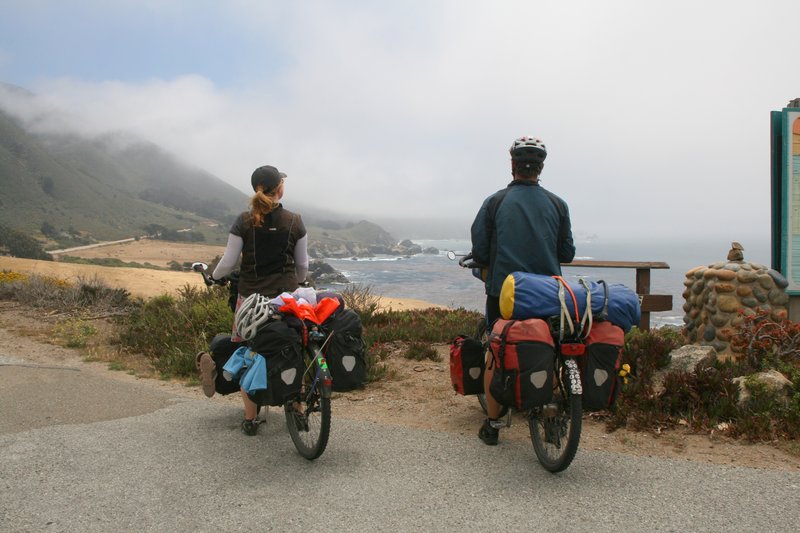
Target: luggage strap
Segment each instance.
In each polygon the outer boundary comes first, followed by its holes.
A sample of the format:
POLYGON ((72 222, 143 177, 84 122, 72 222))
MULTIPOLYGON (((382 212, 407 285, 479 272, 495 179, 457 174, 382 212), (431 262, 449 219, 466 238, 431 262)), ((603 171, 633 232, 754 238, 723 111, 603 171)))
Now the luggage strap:
POLYGON ((598 280, 598 284, 602 284, 604 291, 604 301, 603 306, 601 311, 596 318, 599 320, 606 320, 608 317, 609 290, 607 283, 603 280, 598 280))
POLYGON ((501 333, 500 342, 500 346, 498 350, 498 362, 500 370, 505 370, 504 358, 507 341, 507 335, 508 331, 512 325, 517 321, 511 320, 505 324, 501 333))
POLYGON ((563 340, 566 329, 565 324, 569 327, 570 335, 574 335, 576 325, 580 323, 580 319, 577 301, 575 294, 566 282, 561 276, 552 276, 559 283, 558 295, 561 309, 560 314, 559 341, 563 340), (575 319, 574 324, 566 302, 566 292, 570 293, 575 312, 575 319))
POLYGON ((584 278, 580 278, 579 283, 583 286, 586 293, 586 308, 581 323, 581 336, 583 339, 587 338, 591 330, 593 323, 593 316, 591 298, 591 290, 584 278))

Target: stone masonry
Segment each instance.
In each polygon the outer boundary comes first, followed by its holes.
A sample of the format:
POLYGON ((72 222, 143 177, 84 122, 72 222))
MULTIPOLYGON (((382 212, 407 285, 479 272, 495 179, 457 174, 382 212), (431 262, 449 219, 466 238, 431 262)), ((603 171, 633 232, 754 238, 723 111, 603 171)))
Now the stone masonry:
POLYGON ((787 319, 789 298, 785 291, 788 282, 780 273, 765 266, 744 261, 740 246, 735 242, 727 261, 694 268, 686 273, 684 297, 684 333, 689 343, 712 346, 721 358, 736 358, 737 354, 730 348, 730 340, 744 316, 754 314, 757 308, 770 312, 771 317, 776 320, 787 319))

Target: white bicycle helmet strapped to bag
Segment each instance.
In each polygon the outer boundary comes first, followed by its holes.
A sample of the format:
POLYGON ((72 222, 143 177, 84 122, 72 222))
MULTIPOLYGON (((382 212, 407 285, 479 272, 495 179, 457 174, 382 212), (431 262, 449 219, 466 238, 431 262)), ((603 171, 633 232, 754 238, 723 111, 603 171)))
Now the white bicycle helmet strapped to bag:
POLYGON ((250 340, 254 338, 260 326, 269 320, 274 313, 267 298, 259 294, 255 293, 247 297, 242 303, 236 312, 234 321, 237 332, 240 337, 245 340, 250 340))
POLYGON ((517 159, 534 160, 539 162, 543 162, 547 155, 547 151, 545 145, 541 139, 531 136, 524 136, 515 140, 509 150, 512 159, 517 159))

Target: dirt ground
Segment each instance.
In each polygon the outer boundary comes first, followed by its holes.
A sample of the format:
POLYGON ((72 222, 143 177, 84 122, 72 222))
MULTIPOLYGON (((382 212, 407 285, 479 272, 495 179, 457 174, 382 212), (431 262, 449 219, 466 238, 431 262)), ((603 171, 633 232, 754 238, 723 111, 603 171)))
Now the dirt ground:
MULTIPOLYGON (((476 398, 460 396, 451 391, 447 345, 436 346, 441 358, 440 362, 407 360, 400 357, 390 357, 387 361, 389 369, 387 378, 362 390, 335 394, 334 417, 372 421, 384 424, 419 428, 476 437, 483 416, 476 398)), ((787 453, 770 443, 752 444, 738 442, 717 431, 702 435, 680 430, 671 430, 656 434, 619 430, 608 433, 601 418, 586 415, 579 449, 596 450, 709 463, 771 469, 800 470, 800 456, 787 453)), ((108 342, 113 335, 113 326, 103 318, 95 323, 100 333, 90 346, 82 350, 54 350, 51 343, 58 343, 58 337, 52 335, 52 328, 60 318, 57 314, 33 320, 28 310, 9 302, 0 302, 0 326, 6 335, 16 336, 25 348, 27 358, 41 362, 67 358, 123 380, 149 380, 157 387, 168 387, 178 394, 204 398, 198 385, 158 380, 143 362, 135 357, 127 359, 122 366, 113 360, 119 356, 108 342), (109 368, 124 369, 128 372, 113 371, 109 368)), ((10 270, 69 278, 97 276, 111 286, 124 287, 133 294, 146 297, 174 291, 187 283, 201 284, 197 274, 153 270, 98 267, 0 257, 0 270, 10 270)), ((123 245, 126 255, 110 246, 108 252, 119 253, 123 261, 150 262, 160 252, 151 240, 123 245)), ((155 243, 161 247, 168 246, 172 257, 209 260, 218 254, 215 247, 185 244, 155 243)), ((527 425, 521 417, 515 415, 511 428, 501 430, 501 440, 529 440, 527 425)), ((396 309, 426 307, 425 302, 385 298, 383 304, 396 309)), ((216 396, 208 401, 240 402, 236 395, 224 397, 216 396)))

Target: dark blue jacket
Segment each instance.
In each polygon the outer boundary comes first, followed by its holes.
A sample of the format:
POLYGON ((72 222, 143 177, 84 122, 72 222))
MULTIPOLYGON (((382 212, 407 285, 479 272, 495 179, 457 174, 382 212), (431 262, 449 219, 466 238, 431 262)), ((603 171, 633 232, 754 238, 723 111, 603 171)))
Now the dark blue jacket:
POLYGON ((561 275, 560 263, 571 262, 575 254, 568 208, 566 203, 556 195, 529 181, 515 180, 504 189, 495 193, 484 201, 471 227, 473 260, 489 267, 486 282, 486 294, 498 297, 504 280, 509 273, 517 271, 548 275, 561 275))

